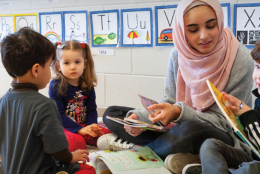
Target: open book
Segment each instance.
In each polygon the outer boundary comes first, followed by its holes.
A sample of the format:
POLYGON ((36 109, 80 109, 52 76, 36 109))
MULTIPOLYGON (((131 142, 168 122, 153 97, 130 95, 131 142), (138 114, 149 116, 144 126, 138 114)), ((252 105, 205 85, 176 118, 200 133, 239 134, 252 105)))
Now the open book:
POLYGON ((216 102, 226 119, 240 138, 247 144, 256 155, 260 158, 260 154, 248 140, 244 132, 244 129, 242 125, 237 117, 233 112, 233 111, 229 109, 226 105, 229 104, 229 103, 216 87, 208 80, 207 79, 207 84, 216 102))
POLYGON ((169 130, 170 128, 171 127, 167 127, 159 126, 148 123, 133 119, 129 118, 124 118, 124 121, 123 119, 107 116, 106 117, 106 118, 121 124, 133 127, 136 127, 149 130, 160 132, 165 132, 169 130))
POLYGON ((96 170, 96 174, 102 174, 109 169, 113 174, 161 174, 159 173, 166 174, 172 174, 164 167, 164 163, 162 159, 152 150, 148 147, 143 147, 133 150, 129 150, 113 152, 108 150, 104 151, 99 151, 95 152, 95 156, 93 160, 93 165, 96 170))

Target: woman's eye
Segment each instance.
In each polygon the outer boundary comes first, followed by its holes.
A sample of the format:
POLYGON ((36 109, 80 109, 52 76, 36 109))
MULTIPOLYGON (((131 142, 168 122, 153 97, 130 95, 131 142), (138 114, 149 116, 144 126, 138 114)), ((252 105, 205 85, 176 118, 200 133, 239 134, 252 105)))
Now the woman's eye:
POLYGON ((215 27, 215 23, 214 25, 207 26, 207 28, 211 29, 215 27))
POLYGON ((197 29, 193 30, 188 30, 192 33, 194 33, 198 31, 197 29))

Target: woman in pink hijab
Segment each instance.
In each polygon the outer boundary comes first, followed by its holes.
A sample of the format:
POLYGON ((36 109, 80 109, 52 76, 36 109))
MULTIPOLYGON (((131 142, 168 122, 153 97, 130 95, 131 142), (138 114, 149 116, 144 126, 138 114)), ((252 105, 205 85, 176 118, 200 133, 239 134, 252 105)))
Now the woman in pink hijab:
MULTIPOLYGON (((236 97, 245 102, 248 106, 252 106, 252 99, 250 95, 253 83, 251 76, 253 72, 253 62, 249 50, 240 44, 229 28, 224 28, 224 15, 220 3, 216 0, 181 0, 177 8, 174 18, 173 35, 173 39, 175 47, 171 52, 169 58, 166 80, 165 94, 159 104, 151 106, 148 109, 158 109, 162 110, 153 117, 144 110, 132 110, 132 108, 113 106, 108 108, 104 115, 104 121, 107 126, 113 133, 122 138, 135 144, 148 146, 156 152, 161 158, 165 159, 165 167, 175 173, 179 173, 187 163, 199 162, 198 156, 200 147, 204 140, 208 138, 215 138, 229 145, 240 149, 244 148, 243 144, 238 140, 216 104, 207 86, 206 81, 208 78, 220 91, 224 91, 236 97), (106 115, 122 118, 126 115, 128 117, 154 123, 160 121, 166 125, 173 121, 177 125, 172 127, 170 131, 165 133, 158 133, 130 127, 123 126, 106 119, 106 115)), ((111 137, 111 143, 115 139, 111 137)))

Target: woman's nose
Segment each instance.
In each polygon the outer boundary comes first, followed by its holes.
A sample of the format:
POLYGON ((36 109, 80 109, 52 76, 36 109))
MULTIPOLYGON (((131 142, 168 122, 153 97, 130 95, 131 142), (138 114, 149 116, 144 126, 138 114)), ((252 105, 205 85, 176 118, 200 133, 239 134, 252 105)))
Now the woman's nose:
POLYGON ((206 29, 202 29, 200 33, 200 39, 207 39, 209 37, 208 33, 206 29))

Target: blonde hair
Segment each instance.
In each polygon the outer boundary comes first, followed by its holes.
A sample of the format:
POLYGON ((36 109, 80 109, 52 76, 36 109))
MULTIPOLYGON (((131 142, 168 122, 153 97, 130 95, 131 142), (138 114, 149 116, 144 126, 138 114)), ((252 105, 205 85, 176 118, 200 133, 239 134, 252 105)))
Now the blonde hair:
POLYGON ((69 84, 66 80, 65 76, 57 69, 56 63, 60 61, 62 55, 60 51, 64 50, 82 51, 82 55, 85 61, 86 59, 86 67, 84 70, 82 75, 80 76, 79 83, 82 91, 86 91, 91 90, 91 88, 96 86, 97 82, 97 80, 94 68, 94 63, 89 46, 88 45, 88 44, 77 42, 79 41, 73 40, 71 41, 66 41, 62 43, 55 43, 56 50, 56 54, 55 59, 52 64, 52 70, 56 73, 56 77, 54 78, 59 82, 54 85, 56 86, 57 84, 58 93, 63 96, 65 96, 67 92, 67 89, 69 84), (58 44, 60 48, 57 48, 58 44))

